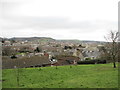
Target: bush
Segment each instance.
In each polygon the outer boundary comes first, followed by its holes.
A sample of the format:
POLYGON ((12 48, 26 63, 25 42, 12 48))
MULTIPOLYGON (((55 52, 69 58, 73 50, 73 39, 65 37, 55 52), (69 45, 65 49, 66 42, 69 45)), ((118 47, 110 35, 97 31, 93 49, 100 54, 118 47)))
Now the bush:
POLYGON ((5 46, 3 47, 2 48, 2 56, 12 56, 10 55, 14 54, 18 52, 15 50, 10 46, 5 46))
POLYGON ((77 64, 95 64, 95 60, 90 60, 88 61, 78 61, 77 64))
POLYGON ((11 59, 16 59, 17 58, 14 54, 13 56, 12 54, 11 59))
POLYGON ((91 58, 85 58, 85 60, 91 60, 91 58))
POLYGON ((97 60, 97 64, 105 64, 106 62, 106 60, 97 60))
POLYGON ((105 64, 106 62, 106 60, 90 60, 86 61, 78 61, 77 64, 105 64))

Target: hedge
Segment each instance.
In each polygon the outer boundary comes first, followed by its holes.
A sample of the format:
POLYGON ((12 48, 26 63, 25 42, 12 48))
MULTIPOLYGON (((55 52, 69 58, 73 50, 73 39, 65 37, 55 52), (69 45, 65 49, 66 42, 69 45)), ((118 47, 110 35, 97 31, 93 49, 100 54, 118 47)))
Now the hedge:
POLYGON ((106 60, 89 60, 85 61, 78 61, 77 64, 105 64, 106 62, 106 60))

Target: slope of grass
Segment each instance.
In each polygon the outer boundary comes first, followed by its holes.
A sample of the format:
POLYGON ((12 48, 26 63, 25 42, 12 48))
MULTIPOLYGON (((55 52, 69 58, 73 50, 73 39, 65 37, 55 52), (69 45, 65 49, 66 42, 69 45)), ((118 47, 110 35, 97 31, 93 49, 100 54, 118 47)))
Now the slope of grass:
MULTIPOLYGON (((56 70, 56 67, 44 67, 40 69, 41 68, 29 68, 19 69, 20 75, 20 84, 19 88, 117 88, 118 86, 118 68, 114 68, 113 69, 112 64, 98 64, 94 65, 80 65, 69 67, 71 66, 58 66, 56 70)), ((3 70, 3 88, 17 88, 16 73, 17 69, 5 69, 7 70, 3 70)))

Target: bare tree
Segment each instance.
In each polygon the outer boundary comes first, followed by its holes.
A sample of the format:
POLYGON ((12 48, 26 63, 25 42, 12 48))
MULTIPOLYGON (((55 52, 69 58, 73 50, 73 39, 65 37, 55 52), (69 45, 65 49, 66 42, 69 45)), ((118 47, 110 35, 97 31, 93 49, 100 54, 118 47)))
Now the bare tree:
POLYGON ((112 61, 115 69, 116 67, 116 63, 119 49, 118 48, 118 42, 119 32, 115 31, 110 31, 110 32, 107 37, 104 38, 107 40, 107 44, 106 47, 112 61))
POLYGON ((16 53, 16 49, 15 51, 11 46, 3 46, 2 49, 2 55, 5 56, 11 56, 11 55, 16 53))

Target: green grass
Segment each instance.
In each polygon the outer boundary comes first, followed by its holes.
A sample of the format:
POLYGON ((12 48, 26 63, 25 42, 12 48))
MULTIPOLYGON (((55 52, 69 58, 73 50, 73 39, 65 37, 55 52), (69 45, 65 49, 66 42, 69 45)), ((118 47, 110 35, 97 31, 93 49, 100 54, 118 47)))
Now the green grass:
MULTIPOLYGON (((98 64, 94 65, 82 65, 72 66, 70 69, 70 66, 58 66, 57 70, 56 67, 44 67, 40 70, 39 68, 28 68, 20 69, 20 84, 19 88, 118 88, 118 68, 114 68, 113 69, 112 64, 98 64)), ((3 81, 4 79, 2 86, 3 84, 3 88, 18 88, 16 78, 16 69, 5 69, 7 70, 3 70, 3 81)))

